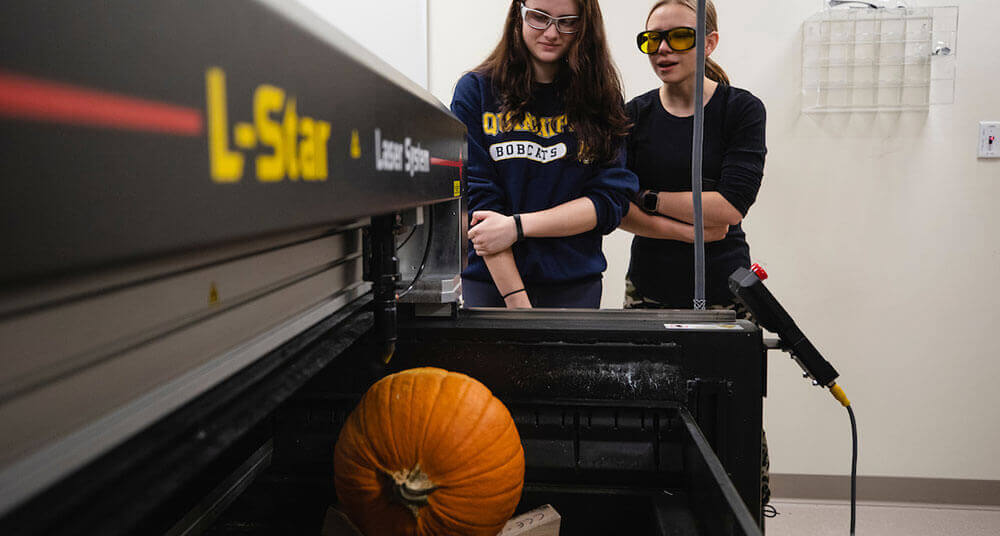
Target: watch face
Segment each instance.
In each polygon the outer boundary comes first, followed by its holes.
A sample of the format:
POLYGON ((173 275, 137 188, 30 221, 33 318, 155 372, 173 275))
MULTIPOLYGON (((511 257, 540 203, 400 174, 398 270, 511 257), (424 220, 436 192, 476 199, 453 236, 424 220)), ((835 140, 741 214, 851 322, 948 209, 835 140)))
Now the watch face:
POLYGON ((643 201, 644 209, 650 212, 656 211, 657 201, 657 194, 654 192, 647 192, 644 196, 643 201))

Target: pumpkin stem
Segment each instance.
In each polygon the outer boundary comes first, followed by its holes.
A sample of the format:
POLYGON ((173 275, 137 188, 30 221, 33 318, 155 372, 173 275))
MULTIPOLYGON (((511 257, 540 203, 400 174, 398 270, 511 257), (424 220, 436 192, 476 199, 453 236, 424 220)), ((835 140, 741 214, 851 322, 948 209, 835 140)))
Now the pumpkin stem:
POLYGON ((398 471, 390 475, 394 483, 395 494, 402 504, 410 510, 414 517, 418 517, 419 509, 428 503, 428 497, 437 487, 421 469, 419 464, 412 469, 398 471))

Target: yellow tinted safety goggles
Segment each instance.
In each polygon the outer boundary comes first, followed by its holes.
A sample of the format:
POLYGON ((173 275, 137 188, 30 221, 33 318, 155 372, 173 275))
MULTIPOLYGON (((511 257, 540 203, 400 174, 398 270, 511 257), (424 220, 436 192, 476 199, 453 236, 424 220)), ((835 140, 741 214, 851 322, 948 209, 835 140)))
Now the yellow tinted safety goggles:
POLYGON ((689 50, 695 47, 696 43, 696 33, 695 29, 688 27, 678 27, 669 30, 659 31, 653 30, 640 32, 637 36, 637 44, 641 52, 650 55, 655 54, 659 49, 662 42, 666 41, 670 49, 675 52, 681 52, 689 50))

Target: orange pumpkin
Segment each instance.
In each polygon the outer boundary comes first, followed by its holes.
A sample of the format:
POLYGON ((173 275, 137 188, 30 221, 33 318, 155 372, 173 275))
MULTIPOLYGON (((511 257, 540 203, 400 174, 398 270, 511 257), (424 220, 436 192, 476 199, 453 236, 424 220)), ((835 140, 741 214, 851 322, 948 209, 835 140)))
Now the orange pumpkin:
POLYGON ((435 368, 417 368, 387 376, 372 386, 344 425, 335 448, 335 487, 343 508, 352 521, 368 536, 399 535, 469 535, 496 536, 513 513, 520 497, 524 478, 524 456, 518 432, 508 410, 483 384, 468 376, 435 368))

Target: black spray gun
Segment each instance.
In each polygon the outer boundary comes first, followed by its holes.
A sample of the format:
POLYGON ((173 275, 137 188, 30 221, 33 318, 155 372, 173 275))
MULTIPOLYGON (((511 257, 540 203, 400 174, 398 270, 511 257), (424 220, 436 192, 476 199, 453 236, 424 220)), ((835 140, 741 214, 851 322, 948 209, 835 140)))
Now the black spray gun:
POLYGON ((755 264, 750 269, 739 268, 729 278, 729 288, 751 311, 759 325, 779 335, 780 341, 780 348, 789 352, 805 373, 817 385, 829 388, 830 392, 843 406, 848 407, 850 403, 844 392, 836 383, 839 374, 829 362, 825 360, 821 354, 797 326, 790 316, 765 286, 762 281, 768 276, 759 265, 755 264))
POLYGON ((847 409, 851 422, 853 446, 852 453, 851 494, 851 513, 850 534, 855 535, 856 511, 856 474, 858 445, 856 421, 850 402, 841 387, 835 382, 839 375, 830 363, 824 359, 818 350, 808 339, 798 327, 787 312, 764 285, 762 281, 768 277, 766 273, 759 265, 755 264, 749 269, 739 267, 729 278, 729 288, 751 311, 759 325, 779 336, 778 348, 789 352, 805 373, 805 377, 812 378, 814 385, 827 387, 835 398, 847 409))

